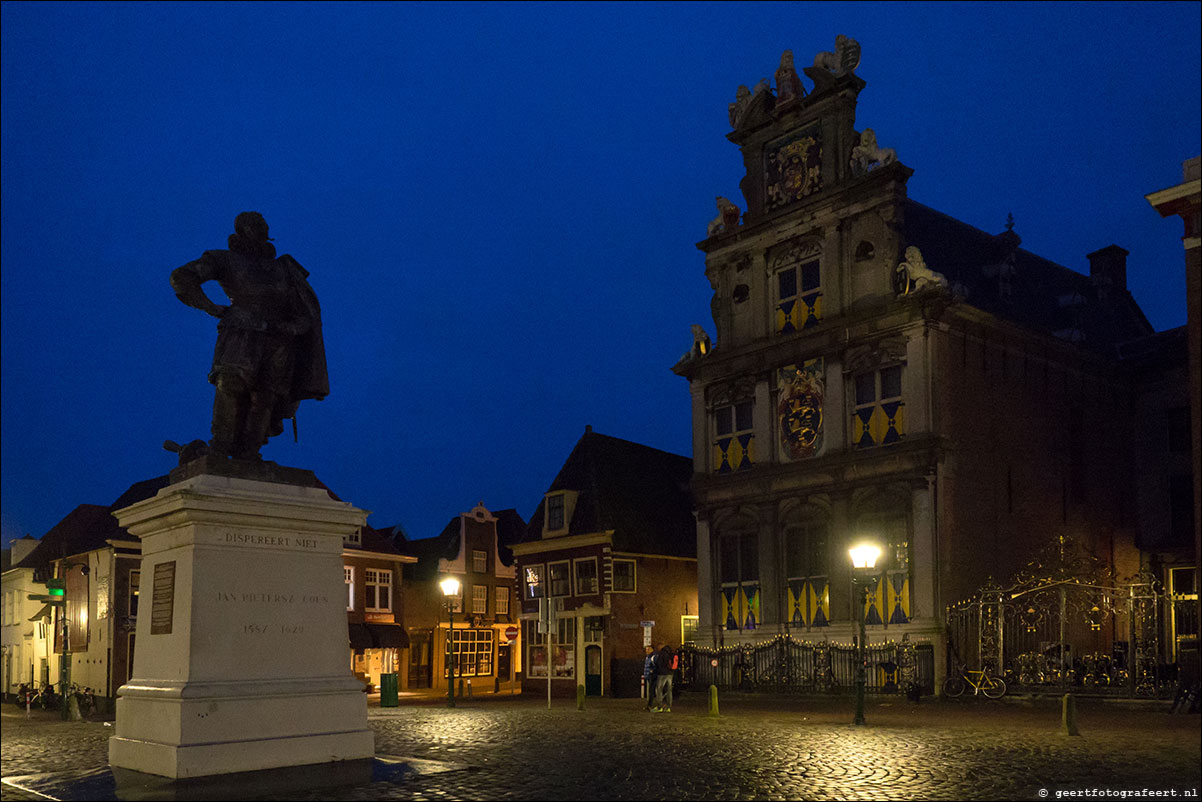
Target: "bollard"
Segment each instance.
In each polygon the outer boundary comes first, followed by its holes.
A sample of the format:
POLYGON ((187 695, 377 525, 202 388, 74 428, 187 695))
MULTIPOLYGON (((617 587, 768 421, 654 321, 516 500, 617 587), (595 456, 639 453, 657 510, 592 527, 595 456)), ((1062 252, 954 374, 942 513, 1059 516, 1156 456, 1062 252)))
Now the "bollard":
POLYGON ((464 680, 460 678, 458 686, 458 695, 462 700, 465 696, 465 687, 464 680))
POLYGON ((709 716, 716 717, 719 715, 718 699, 718 690, 716 685, 711 684, 709 687, 709 716))
POLYGON ((1075 699, 1072 694, 1065 694, 1062 699, 1062 733, 1069 736, 1079 736, 1080 734, 1076 722, 1075 699))
POLYGON ((584 707, 585 693, 585 685, 578 685, 576 689, 576 703, 578 711, 583 711, 584 707))
POLYGON ((472 691, 472 680, 468 678, 467 683, 467 698, 471 699, 473 694, 472 691))

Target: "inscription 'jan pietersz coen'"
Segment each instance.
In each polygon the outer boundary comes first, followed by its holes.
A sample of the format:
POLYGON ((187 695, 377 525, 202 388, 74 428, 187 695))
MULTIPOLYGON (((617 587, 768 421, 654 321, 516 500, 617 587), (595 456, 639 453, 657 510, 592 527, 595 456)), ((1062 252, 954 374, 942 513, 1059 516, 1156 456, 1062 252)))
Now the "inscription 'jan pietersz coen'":
POLYGON ((264 592, 229 592, 217 591, 217 600, 223 602, 234 602, 278 604, 293 604, 297 602, 308 604, 324 604, 329 602, 329 596, 322 594, 268 593, 264 592))

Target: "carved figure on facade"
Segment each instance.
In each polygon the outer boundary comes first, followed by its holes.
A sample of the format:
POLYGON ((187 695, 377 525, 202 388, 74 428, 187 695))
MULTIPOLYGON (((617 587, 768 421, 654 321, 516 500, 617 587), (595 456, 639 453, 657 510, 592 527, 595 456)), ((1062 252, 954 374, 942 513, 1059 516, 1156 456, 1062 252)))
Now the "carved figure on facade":
POLYGON ((852 148, 850 163, 853 175, 866 175, 874 166, 881 167, 896 162, 898 156, 893 148, 879 148, 874 130, 867 128, 861 134, 859 144, 852 148))
POLYGON ((737 129, 750 103, 752 96, 751 92, 746 85, 740 85, 736 92, 736 98, 734 102, 729 104, 728 111, 730 124, 733 129, 737 129))
POLYGON ((814 67, 828 72, 837 77, 853 73, 860 61, 861 49, 857 41, 844 35, 837 35, 835 48, 834 52, 825 51, 817 54, 814 61, 814 67))
POLYGON ((698 324, 692 324, 691 329, 693 340, 690 350, 682 356, 681 360, 688 360, 702 357, 708 354, 712 348, 710 338, 708 334, 702 326, 698 324))
POLYGON ((707 225, 707 236, 711 237, 716 235, 733 231, 738 225, 741 213, 740 208, 723 196, 718 196, 715 201, 719 214, 707 225))
POLYGON ((774 76, 777 88, 777 106, 802 99, 806 96, 806 91, 794 67, 793 52, 789 50, 785 50, 782 55, 780 65, 774 76))
POLYGON ((905 258, 896 268, 899 296, 922 290, 928 287, 937 287, 946 288, 948 284, 947 280, 943 275, 933 271, 926 264, 918 247, 910 246, 905 249, 905 258))

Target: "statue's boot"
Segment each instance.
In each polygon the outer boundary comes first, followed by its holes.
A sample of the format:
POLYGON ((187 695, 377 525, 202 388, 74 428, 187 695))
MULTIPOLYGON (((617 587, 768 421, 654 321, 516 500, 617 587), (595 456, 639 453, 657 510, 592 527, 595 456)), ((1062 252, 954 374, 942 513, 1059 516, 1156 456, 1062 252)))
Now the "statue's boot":
POLYGON ((245 400, 235 395, 218 389, 215 394, 210 445, 211 453, 220 457, 228 457, 234 453, 237 434, 244 425, 244 414, 245 400))
POLYGON ((234 453, 235 458, 249 460, 260 460, 259 448, 267 442, 273 407, 271 398, 253 397, 251 407, 246 414, 242 434, 234 453))

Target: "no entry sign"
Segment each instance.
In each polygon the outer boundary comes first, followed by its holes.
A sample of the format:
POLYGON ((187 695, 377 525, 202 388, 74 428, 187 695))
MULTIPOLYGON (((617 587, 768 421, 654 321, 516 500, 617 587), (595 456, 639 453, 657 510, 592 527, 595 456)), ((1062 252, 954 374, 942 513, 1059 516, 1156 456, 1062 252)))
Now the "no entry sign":
POLYGON ((512 643, 517 639, 519 632, 518 626, 510 625, 505 631, 505 637, 508 642, 512 643))

